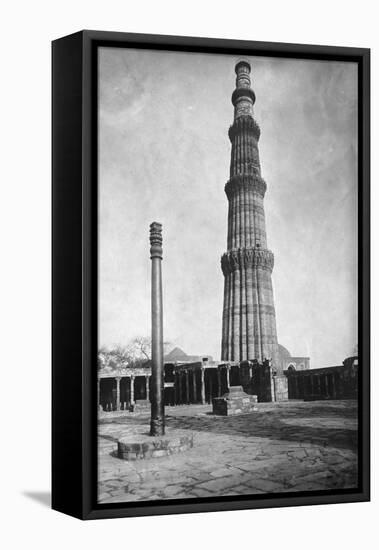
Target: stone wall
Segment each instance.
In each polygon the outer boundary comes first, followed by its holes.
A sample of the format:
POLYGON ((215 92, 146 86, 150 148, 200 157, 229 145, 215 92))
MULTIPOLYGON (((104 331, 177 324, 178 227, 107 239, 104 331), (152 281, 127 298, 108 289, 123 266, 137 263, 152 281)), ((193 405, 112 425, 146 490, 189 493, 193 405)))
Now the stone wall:
POLYGON ((286 376, 277 373, 270 364, 269 360, 262 363, 253 362, 251 369, 251 379, 245 389, 248 393, 257 395, 259 403, 260 402, 286 401, 288 398, 288 381, 286 376))
POLYGON ((342 365, 302 371, 292 371, 288 370, 286 374, 288 381, 288 393, 289 399, 319 400, 330 399, 346 399, 357 398, 359 386, 359 366, 357 357, 350 357, 344 361, 342 365))

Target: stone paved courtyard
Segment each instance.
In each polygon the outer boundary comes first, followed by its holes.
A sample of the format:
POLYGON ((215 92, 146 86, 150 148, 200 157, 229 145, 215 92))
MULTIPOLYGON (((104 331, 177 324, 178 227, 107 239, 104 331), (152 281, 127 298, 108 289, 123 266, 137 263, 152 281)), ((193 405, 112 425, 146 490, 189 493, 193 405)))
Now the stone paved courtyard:
POLYGON ((160 499, 240 495, 331 489, 352 488, 357 485, 357 405, 354 400, 344 401, 293 402, 259 404, 257 412, 231 417, 219 417, 211 414, 211 405, 199 405, 166 407, 166 427, 191 431, 194 436, 194 447, 184 453, 161 458, 127 462, 116 457, 117 439, 145 425, 148 433, 149 413, 131 414, 122 417, 105 419, 99 426, 99 485, 98 498, 100 503, 127 502, 160 499))

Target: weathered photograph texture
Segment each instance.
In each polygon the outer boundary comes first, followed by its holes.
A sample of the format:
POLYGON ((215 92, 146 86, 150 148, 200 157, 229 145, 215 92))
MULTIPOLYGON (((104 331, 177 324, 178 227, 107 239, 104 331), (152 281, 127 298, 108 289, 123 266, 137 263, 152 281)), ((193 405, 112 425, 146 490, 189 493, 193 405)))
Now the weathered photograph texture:
POLYGON ((101 47, 98 60, 98 237, 98 500, 101 504, 173 499, 292 493, 349 489, 358 487, 358 417, 357 158, 357 68, 356 63, 176 52, 141 49, 101 47))

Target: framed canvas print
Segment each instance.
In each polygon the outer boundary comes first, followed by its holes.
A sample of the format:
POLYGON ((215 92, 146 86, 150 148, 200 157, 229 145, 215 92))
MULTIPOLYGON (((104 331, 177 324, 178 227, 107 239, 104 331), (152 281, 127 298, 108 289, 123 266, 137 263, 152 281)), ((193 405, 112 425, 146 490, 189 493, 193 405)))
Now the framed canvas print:
POLYGON ((53 508, 83 519, 361 501, 369 500, 369 51, 365 49, 85 31, 53 41, 53 508))

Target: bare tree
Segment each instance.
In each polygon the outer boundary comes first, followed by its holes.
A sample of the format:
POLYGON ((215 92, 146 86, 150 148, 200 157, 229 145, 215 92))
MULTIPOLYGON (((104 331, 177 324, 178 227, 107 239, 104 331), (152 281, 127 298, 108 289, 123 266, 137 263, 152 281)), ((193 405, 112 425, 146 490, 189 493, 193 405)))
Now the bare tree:
MULTIPOLYGON (((144 336, 138 336, 133 339, 128 347, 130 354, 134 356, 136 360, 151 360, 151 338, 144 336)), ((171 346, 170 342, 164 342, 164 353, 167 353, 167 349, 171 346)))
MULTIPOLYGON (((125 346, 119 344, 110 349, 103 347, 100 348, 98 354, 98 367, 100 368, 109 367, 115 370, 120 368, 135 367, 141 366, 151 359, 151 339, 143 336, 137 336, 125 346)), ((170 342, 165 342, 164 345, 165 353, 170 344, 170 342)))
POLYGON ((133 351, 135 356, 140 359, 143 358, 146 360, 151 360, 151 339, 147 337, 139 336, 134 338, 131 343, 131 347, 133 351))

